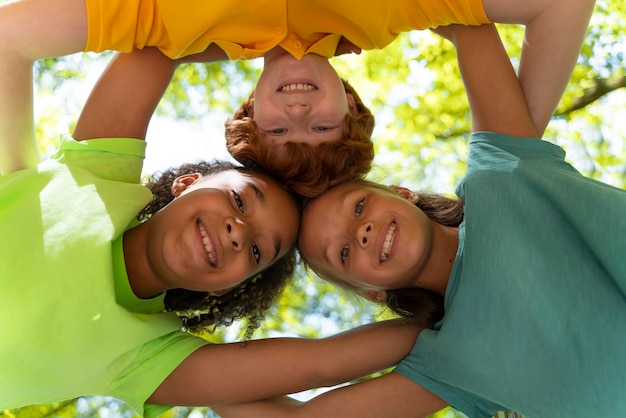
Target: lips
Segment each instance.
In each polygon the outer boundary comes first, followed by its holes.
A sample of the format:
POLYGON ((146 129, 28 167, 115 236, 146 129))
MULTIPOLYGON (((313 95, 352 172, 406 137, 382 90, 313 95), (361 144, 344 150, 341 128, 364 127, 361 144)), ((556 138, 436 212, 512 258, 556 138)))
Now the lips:
POLYGON ((396 223, 392 222, 389 227, 386 234, 385 239, 382 246, 380 257, 380 263, 386 261, 390 254, 393 246, 395 235, 396 227, 396 223))
POLYGON ((318 90, 318 87, 312 84, 308 83, 291 83, 285 84, 280 86, 277 90, 279 92, 302 92, 318 90))
POLYGON ((217 255, 215 247, 206 229, 202 223, 198 220, 197 222, 198 228, 204 249, 205 249, 208 258, 209 264, 213 267, 217 267, 217 255))

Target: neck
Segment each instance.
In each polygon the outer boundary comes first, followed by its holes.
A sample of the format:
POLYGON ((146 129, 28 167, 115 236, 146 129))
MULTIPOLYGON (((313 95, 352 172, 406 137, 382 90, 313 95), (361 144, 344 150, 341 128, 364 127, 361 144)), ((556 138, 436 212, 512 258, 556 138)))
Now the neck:
POLYGON ((147 252, 147 230, 144 223, 125 231, 123 238, 123 250, 126 269, 130 286, 136 296, 145 299, 153 297, 166 290, 156 278, 151 269, 147 252))
POLYGON ((270 62, 278 57, 289 53, 286 50, 279 46, 275 46, 275 47, 268 51, 263 55, 264 65, 265 66, 270 62))
POLYGON ((415 286, 433 291, 444 297, 458 248, 459 241, 458 234, 458 227, 452 227, 444 226, 431 220, 433 226, 432 233, 432 242, 431 253, 423 271, 417 279, 415 286))

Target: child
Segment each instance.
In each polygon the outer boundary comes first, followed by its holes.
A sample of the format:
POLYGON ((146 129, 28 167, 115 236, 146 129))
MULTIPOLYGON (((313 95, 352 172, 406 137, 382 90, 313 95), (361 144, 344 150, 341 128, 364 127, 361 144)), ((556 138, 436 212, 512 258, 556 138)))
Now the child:
MULTIPOLYGON (((373 156, 373 145, 370 138, 374 123, 372 115, 349 85, 342 83, 326 58, 353 50, 381 48, 393 41, 400 32, 458 23, 476 25, 492 21, 526 24, 527 35, 520 68, 520 78, 527 97, 542 97, 541 101, 529 100, 529 106, 539 132, 543 132, 566 84, 578 54, 570 45, 580 42, 593 5, 590 0, 571 3, 567 0, 535 0, 523 3, 497 0, 445 0, 400 3, 370 0, 355 7, 354 2, 346 0, 292 1, 266 0, 248 4, 223 2, 196 2, 190 7, 181 8, 178 2, 169 0, 133 1, 38 0, 18 4, 12 17, 13 23, 48 30, 57 18, 61 24, 52 30, 72 32, 73 50, 100 51, 106 49, 128 51, 134 47, 156 46, 172 58, 193 54, 209 54, 232 59, 266 56, 264 73, 251 100, 244 103, 226 127, 227 147, 233 156, 245 166, 261 166, 298 194, 309 197, 316 196, 330 186, 365 175, 369 170, 373 156), (541 74, 540 68, 545 56, 560 61, 559 70, 541 74), (290 68, 281 80, 266 75, 282 69, 290 68), (258 95, 264 83, 277 80, 267 88, 274 94, 258 95), (320 95, 336 101, 330 112, 320 95), (39 16, 46 24, 32 24, 33 16, 39 16), (543 46, 550 33, 549 47, 543 46), (533 115, 546 115, 541 120, 533 115)), ((46 36, 35 29, 32 37, 46 36)))
POLYGON ((418 330, 401 322, 378 324, 321 341, 280 339, 216 346, 183 331, 179 317, 168 309, 182 314, 186 328, 206 328, 250 316, 253 320, 263 313, 290 273, 299 217, 297 202, 275 180, 261 173, 211 164, 168 172, 151 186, 155 199, 139 182, 147 123, 177 65, 153 48, 117 56, 95 87, 79 119, 72 138, 63 138, 57 155, 39 164, 34 142, 32 98, 32 63, 38 58, 73 52, 76 40, 62 33, 76 21, 59 19, 42 3, 44 14, 51 18, 45 35, 13 18, 23 3, 0 6, 0 237, 1 316, 0 339, 0 410, 33 404, 59 401, 83 395, 113 396, 127 401, 138 413, 156 414, 168 405, 208 405, 249 400, 284 393, 294 371, 303 373, 297 384, 303 389, 316 385, 333 384, 390 366, 407 353, 418 330), (362 351, 364 344, 384 353, 383 358, 362 351), (337 363, 353 365, 348 373, 337 367, 337 363), (147 203, 140 224, 135 218, 147 203))
MULTIPOLYGON (((373 117, 354 89, 344 80, 342 85, 338 83, 336 73, 323 79, 316 77, 312 67, 321 72, 334 73, 327 59, 311 54, 298 60, 281 49, 265 56, 264 70, 255 90, 248 101, 244 102, 226 124, 226 141, 229 152, 244 165, 264 167, 295 192, 306 197, 314 197, 328 188, 350 179, 363 177, 369 170, 373 156, 373 145, 370 139, 374 124, 373 117), (336 100, 343 105, 332 114, 318 96, 329 91, 346 96, 336 100), (284 54, 279 61, 270 54, 284 54), (291 86, 288 92, 280 91, 287 85, 291 86), (266 88, 269 79, 275 81, 266 88)), ((483 4, 439 1, 405 2, 406 10, 396 2, 373 2, 367 5, 361 2, 353 13, 342 12, 372 37, 385 36, 387 41, 367 42, 362 39, 362 32, 343 32, 344 27, 330 28, 331 22, 346 20, 341 18, 313 20, 311 13, 299 22, 293 19, 289 29, 297 34, 310 32, 300 30, 299 23, 309 28, 319 21, 323 31, 341 33, 359 49, 381 48, 400 32, 455 23, 474 25, 491 21, 526 25, 526 35, 519 71, 523 89, 529 100, 529 107, 539 133, 543 133, 566 85, 578 56, 579 50, 593 6, 593 1, 572 2, 561 0, 519 2, 483 0, 483 4), (451 16, 439 10, 434 13, 426 13, 433 21, 410 20, 419 14, 414 8, 438 6, 462 11, 451 16), (545 59, 554 59, 560 66, 552 71, 541 71, 545 59), (387 12, 380 12, 379 7, 388 7, 387 12), (437 20, 437 13, 446 18, 437 20), (401 24, 393 19, 400 17, 401 24), (359 11, 369 13, 362 16, 359 11)), ((345 2, 333 0, 326 10, 340 10, 345 2)), ((356 8, 351 2, 348 9, 356 8)))
MULTIPOLYGON (((378 185, 356 182, 338 186, 309 203, 304 210, 299 242, 303 257, 320 276, 354 289, 371 300, 383 302, 395 297, 413 299, 413 292, 423 290, 444 300, 445 312, 433 327, 422 331, 410 355, 389 375, 330 392, 301 405, 284 399, 234 406, 220 411, 224 417, 246 416, 252 409, 257 417, 296 417, 339 416, 384 417, 427 416, 449 404, 472 417, 490 417, 500 410, 513 410, 530 417, 623 416, 626 412, 626 389, 622 381, 626 371, 624 320, 626 316, 626 239, 626 191, 584 177, 565 161, 563 149, 539 139, 523 92, 493 26, 447 28, 445 33, 455 43, 472 113, 473 130, 466 177, 457 189, 458 201, 447 199, 438 201, 400 189, 400 194, 378 185)), ((404 303, 398 310, 406 316, 422 315, 404 303)))

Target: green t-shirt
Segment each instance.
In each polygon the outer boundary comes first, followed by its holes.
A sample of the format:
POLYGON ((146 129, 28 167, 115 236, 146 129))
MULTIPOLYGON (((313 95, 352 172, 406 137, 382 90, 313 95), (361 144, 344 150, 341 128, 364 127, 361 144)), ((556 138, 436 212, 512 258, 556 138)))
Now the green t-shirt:
POLYGON ((446 314, 436 329, 421 332, 411 353, 396 370, 439 396, 471 417, 489 417, 499 410, 513 410, 530 417, 557 417, 626 416, 626 191, 584 177, 564 161, 565 151, 551 143, 534 139, 523 139, 483 132, 472 135, 467 174, 456 191, 465 202, 465 219, 460 229, 460 244, 445 298, 446 314))
POLYGON ((79 142, 63 137, 58 154, 35 167, 15 172, 0 178, 0 314, 3 319, 0 329, 0 410, 63 400, 85 395, 114 396, 127 402, 141 414, 145 401, 178 364, 206 341, 180 331, 181 322, 174 313, 159 313, 163 308, 162 298, 144 301, 134 297, 127 282, 119 240, 113 252, 112 246, 152 196, 139 182, 145 147, 144 141, 123 138, 101 139, 79 142), (113 278, 115 259, 117 263, 117 279, 113 278))

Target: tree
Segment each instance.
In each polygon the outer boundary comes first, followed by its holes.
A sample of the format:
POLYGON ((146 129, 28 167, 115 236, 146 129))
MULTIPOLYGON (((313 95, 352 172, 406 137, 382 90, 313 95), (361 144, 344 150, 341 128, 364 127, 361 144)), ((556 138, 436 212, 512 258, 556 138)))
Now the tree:
MULTIPOLYGON (((333 58, 340 73, 352 83, 377 117, 375 134, 376 166, 370 177, 374 180, 451 193, 463 174, 470 124, 469 111, 452 46, 428 32, 416 32, 404 35, 383 51, 368 51, 359 56, 333 58)), ((626 113, 626 45, 623 40, 626 29, 626 12, 619 1, 598 0, 586 40, 570 83, 545 137, 567 149, 568 156, 583 173, 622 188, 626 188, 626 134, 622 128, 626 113)), ((297 335, 314 338, 330 334, 378 319, 381 314, 368 302, 362 301, 300 271, 296 280, 273 310, 255 338, 280 335, 297 335)), ((163 117, 179 120, 203 118, 208 109, 230 114, 251 91, 260 71, 259 63, 242 61, 204 65, 196 64, 183 67, 178 71, 158 110, 163 117)), ((77 56, 41 61, 36 68, 36 79, 41 99, 55 93, 55 106, 58 106, 59 90, 74 91, 73 80, 96 76, 107 55, 81 54, 77 56)), ((103 407, 115 416, 132 414, 125 405, 110 399, 83 398, 52 405, 30 407, 0 413, 0 417, 81 416, 98 416, 103 407)), ((40 110, 38 127, 43 153, 56 139, 43 134, 58 133, 59 119, 67 131, 74 121, 59 113, 58 107, 45 107, 40 110)), ((512 60, 516 64, 523 33, 521 27, 499 26, 512 60)), ((236 326, 207 337, 217 342, 233 340, 241 337, 236 326)), ((77 116, 85 91, 67 102, 62 112, 77 116)), ((199 411, 210 416, 210 412, 202 409, 178 408, 170 416, 188 416, 199 411)))

